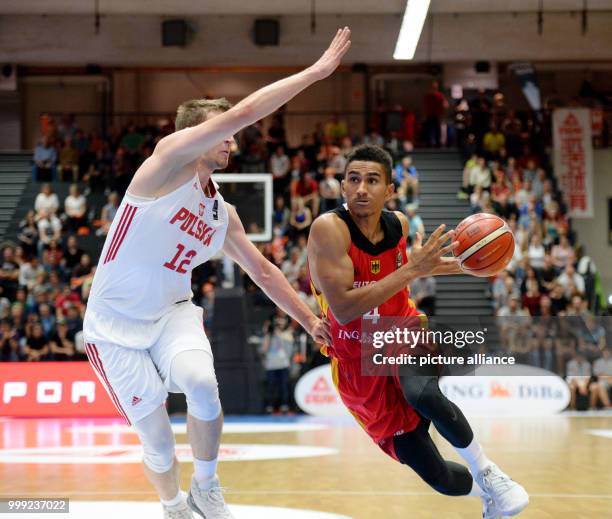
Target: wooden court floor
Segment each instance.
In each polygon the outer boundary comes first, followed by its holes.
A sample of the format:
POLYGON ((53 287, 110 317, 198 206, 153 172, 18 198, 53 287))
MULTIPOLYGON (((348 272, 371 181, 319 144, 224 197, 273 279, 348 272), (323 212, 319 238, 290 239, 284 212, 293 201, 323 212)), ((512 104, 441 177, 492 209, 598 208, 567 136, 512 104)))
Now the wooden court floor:
MULTIPOLYGON (((251 417, 233 420, 229 418, 223 438, 223 458, 219 470, 223 486, 228 488, 226 499, 230 505, 257 505, 261 517, 297 517, 288 512, 272 516, 275 506, 306 511, 298 517, 328 517, 315 513, 322 512, 357 519, 425 518, 452 519, 480 517, 480 501, 475 498, 453 498, 436 495, 409 470, 383 455, 357 426, 345 420, 324 421, 310 418, 289 420, 251 417)), ((116 502, 118 512, 113 512, 112 519, 122 519, 121 503, 129 501, 155 502, 156 497, 144 477, 138 459, 135 435, 114 419, 4 419, 0 420, 0 498, 25 497, 68 497, 75 506, 80 502, 116 502)), ((519 517, 538 519, 579 518, 612 519, 612 414, 584 414, 543 417, 471 417, 470 421, 491 459, 526 487, 531 496, 531 504, 519 517)), ((434 430, 433 435, 444 456, 459 461, 453 450, 434 430)), ((176 423, 177 445, 187 444, 184 423, 176 423)), ((185 461, 182 465, 182 485, 188 487, 192 464, 185 461)), ((70 513, 70 517, 97 518, 93 510, 70 513)), ((161 512, 145 512, 124 517, 161 517, 161 512)), ((256 517, 244 507, 237 518, 256 517)), ((178 447, 185 457, 189 455, 185 448, 178 447)), ((29 514, 13 515, 24 519, 29 514)))

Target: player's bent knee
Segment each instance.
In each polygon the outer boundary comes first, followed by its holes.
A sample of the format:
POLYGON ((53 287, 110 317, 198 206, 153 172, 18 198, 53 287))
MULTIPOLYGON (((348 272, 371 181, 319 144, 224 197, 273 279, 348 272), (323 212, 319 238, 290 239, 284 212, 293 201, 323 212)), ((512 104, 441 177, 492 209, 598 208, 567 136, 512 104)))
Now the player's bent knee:
POLYGON ((428 474, 422 477, 433 489, 442 494, 449 496, 459 496, 468 495, 472 487, 473 479, 468 469, 461 465, 451 461, 445 461, 446 467, 435 474, 428 474))
POLYGON ((214 373, 194 373, 182 384, 184 393, 188 399, 197 400, 218 398, 218 385, 216 377, 214 373))
POLYGON ((221 404, 219 398, 219 394, 217 380, 214 373, 200 373, 197 377, 192 379, 186 392, 186 396, 188 411, 195 418, 202 421, 212 421, 218 418, 221 412, 221 404))
POLYGON ((189 414, 195 418, 202 421, 211 421, 215 420, 220 416, 222 409, 218 394, 217 392, 215 395, 209 395, 199 400, 190 398, 187 398, 187 405, 189 414))
POLYGON ((451 474, 448 470, 443 470, 436 474, 421 475, 424 481, 432 488, 441 494, 449 496, 459 495, 454 487, 451 474))

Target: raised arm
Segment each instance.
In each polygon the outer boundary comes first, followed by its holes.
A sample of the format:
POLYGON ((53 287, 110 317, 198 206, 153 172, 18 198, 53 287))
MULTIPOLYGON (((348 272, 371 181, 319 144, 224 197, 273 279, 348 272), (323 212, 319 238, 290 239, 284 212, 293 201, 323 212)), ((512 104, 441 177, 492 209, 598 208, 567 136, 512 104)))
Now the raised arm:
POLYGON ((453 233, 443 234, 444 226, 440 226, 431 236, 425 245, 419 248, 416 253, 410 256, 408 263, 376 283, 357 288, 353 288, 354 276, 354 266, 348 254, 350 239, 349 231, 334 214, 325 214, 315 220, 311 228, 308 243, 308 253, 310 272, 316 286, 324 295, 335 317, 341 324, 345 324, 359 317, 383 303, 410 283, 413 279, 430 275, 443 264, 442 256, 451 250, 454 243, 444 246, 453 233))
POLYGON ((245 98, 229 110, 196 126, 183 129, 163 138, 157 145, 152 155, 140 168, 139 175, 148 185, 147 192, 152 193, 160 189, 171 175, 195 160, 208 150, 236 132, 270 114, 286 103, 310 85, 329 76, 337 67, 350 46, 350 30, 346 27, 337 32, 329 47, 319 60, 305 70, 264 87, 245 98))

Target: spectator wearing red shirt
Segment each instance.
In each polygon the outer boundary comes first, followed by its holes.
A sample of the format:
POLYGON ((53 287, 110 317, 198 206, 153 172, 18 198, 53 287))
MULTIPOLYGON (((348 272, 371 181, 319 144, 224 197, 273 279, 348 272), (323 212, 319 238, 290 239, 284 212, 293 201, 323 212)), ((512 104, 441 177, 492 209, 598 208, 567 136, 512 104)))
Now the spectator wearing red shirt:
POLYGON ((524 144, 523 148, 523 152, 521 156, 517 159, 517 165, 522 169, 537 167, 539 166, 539 157, 531 151, 529 144, 524 144))
POLYGON ((67 284, 62 290, 62 292, 56 297, 55 302, 55 308, 65 314, 68 308, 74 305, 80 306, 81 302, 79 295, 76 292, 72 291, 67 284))
POLYGON ((506 198, 506 199, 510 196, 511 192, 505 173, 502 169, 496 169, 494 172, 495 180, 491 186, 490 190, 491 192, 491 198, 493 202, 499 202, 502 198, 506 198))
POLYGON ((439 90, 439 82, 433 81, 430 89, 424 97, 425 129, 427 139, 429 146, 435 147, 439 147, 441 142, 441 121, 446 109, 448 105, 446 98, 439 90))
POLYGON ((58 267, 61 263, 63 256, 63 251, 59 244, 57 240, 52 239, 49 243, 45 251, 46 263, 54 268, 58 267))
POLYGON ((313 179, 309 173, 300 172, 299 177, 291 181, 290 188, 290 196, 292 201, 298 197, 302 198, 304 205, 309 205, 313 218, 317 217, 319 210, 319 202, 318 183, 313 179))

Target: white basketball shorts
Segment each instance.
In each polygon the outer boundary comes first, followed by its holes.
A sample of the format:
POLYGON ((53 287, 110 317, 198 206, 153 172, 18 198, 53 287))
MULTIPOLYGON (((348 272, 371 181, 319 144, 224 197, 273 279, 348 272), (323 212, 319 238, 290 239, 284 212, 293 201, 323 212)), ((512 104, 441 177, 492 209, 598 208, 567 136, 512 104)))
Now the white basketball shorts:
POLYGON ((98 313, 88 307, 85 316, 83 330, 86 352, 99 379, 122 416, 131 424, 147 416, 165 402, 169 392, 181 392, 170 378, 170 369, 173 358, 180 352, 190 350, 202 350, 212 358, 208 365, 213 366, 211 346, 203 327, 203 309, 188 301, 179 304, 157 321, 142 321, 98 313))

